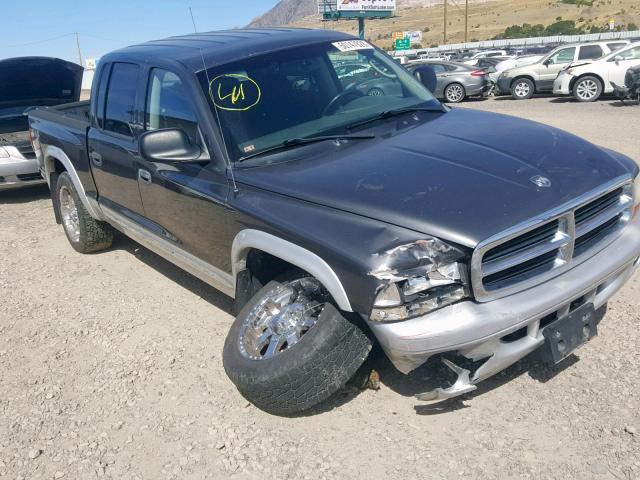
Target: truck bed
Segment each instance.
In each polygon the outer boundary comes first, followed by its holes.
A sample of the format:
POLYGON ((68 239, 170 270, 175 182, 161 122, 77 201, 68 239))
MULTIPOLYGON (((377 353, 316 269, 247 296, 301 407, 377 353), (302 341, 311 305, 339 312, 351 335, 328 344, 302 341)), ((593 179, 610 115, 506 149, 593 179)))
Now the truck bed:
POLYGON ((37 118, 46 121, 50 121, 62 126, 84 131, 89 125, 90 100, 86 100, 52 107, 42 107, 30 112, 29 116, 37 118))

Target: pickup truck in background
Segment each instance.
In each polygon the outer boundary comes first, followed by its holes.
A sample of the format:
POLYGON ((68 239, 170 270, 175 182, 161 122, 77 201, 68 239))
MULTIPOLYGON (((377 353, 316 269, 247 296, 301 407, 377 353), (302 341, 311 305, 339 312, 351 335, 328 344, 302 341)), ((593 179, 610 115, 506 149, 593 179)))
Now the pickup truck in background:
POLYGON ((412 74, 370 44, 340 32, 280 28, 200 33, 127 47, 101 58, 89 103, 38 109, 28 113, 34 148, 51 191, 55 215, 74 249, 84 254, 110 247, 115 228, 235 299, 236 317, 225 340, 223 367, 242 394, 261 409, 278 414, 295 414, 326 400, 353 376, 377 341, 396 368, 407 374, 437 356, 455 373, 455 380, 418 396, 423 401, 440 401, 475 390, 477 384, 539 348, 548 362, 557 363, 594 336, 609 299, 638 269, 640 250, 638 166, 631 159, 551 127, 511 117, 442 106, 425 86, 435 85, 434 70, 424 65, 412 74), (358 62, 397 84, 391 95, 368 95, 341 74, 358 62))
POLYGON ((28 123, 25 111, 32 107, 57 105, 77 101, 80 95, 82 78, 84 69, 79 65, 59 59, 44 57, 20 57, 0 61, 0 190, 12 189, 45 183, 40 173, 37 160, 29 138, 28 123))

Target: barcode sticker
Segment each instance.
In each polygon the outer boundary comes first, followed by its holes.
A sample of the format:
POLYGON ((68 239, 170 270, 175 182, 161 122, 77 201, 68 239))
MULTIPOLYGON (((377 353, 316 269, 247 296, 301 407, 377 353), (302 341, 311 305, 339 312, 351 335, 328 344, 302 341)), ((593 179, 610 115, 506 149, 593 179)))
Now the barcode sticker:
POLYGON ((348 41, 334 42, 332 45, 342 52, 369 49, 373 49, 374 47, 366 41, 362 40, 352 40, 348 41))

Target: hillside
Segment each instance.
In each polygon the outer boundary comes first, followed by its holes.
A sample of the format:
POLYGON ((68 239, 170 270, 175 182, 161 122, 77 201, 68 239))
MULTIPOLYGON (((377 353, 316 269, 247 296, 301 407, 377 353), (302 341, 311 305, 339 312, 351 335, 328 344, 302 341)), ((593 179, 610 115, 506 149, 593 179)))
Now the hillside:
MULTIPOLYGON (((606 25, 612 18, 619 24, 635 23, 640 26, 640 2, 636 0, 594 0, 592 6, 569 4, 556 0, 496 0, 489 2, 470 2, 469 11, 469 41, 489 39, 502 32, 509 26, 524 23, 550 25, 559 17, 565 20, 575 20, 579 26, 606 25)), ((423 30, 423 46, 443 43, 443 9, 442 0, 433 6, 434 0, 398 0, 399 8, 394 18, 382 20, 371 20, 367 22, 367 38, 383 48, 391 48, 391 33, 395 31, 423 30)), ((292 19, 281 23, 261 23, 261 25, 277 25, 285 24, 303 27, 328 28, 355 33, 357 29, 356 22, 343 21, 339 22, 322 22, 316 12, 316 0, 283 0, 260 20, 271 14, 278 8, 296 6, 297 10, 287 16, 292 19), (303 18, 299 16, 302 12, 312 10, 311 14, 303 18)), ((464 0, 449 0, 448 17, 448 43, 458 43, 464 41, 464 0)))

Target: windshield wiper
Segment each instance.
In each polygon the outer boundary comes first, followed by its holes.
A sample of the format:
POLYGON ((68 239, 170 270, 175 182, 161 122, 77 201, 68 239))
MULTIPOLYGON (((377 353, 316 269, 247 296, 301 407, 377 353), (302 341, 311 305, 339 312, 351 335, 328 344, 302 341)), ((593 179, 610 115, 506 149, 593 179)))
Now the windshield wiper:
POLYGON ((281 143, 242 157, 238 159, 238 163, 255 157, 281 150, 286 150, 291 148, 295 148, 299 146, 330 140, 342 140, 371 139, 375 138, 375 135, 369 134, 364 135, 362 134, 357 135, 345 134, 340 135, 330 135, 288 139, 281 143))
POLYGON ((363 126, 376 121, 408 113, 417 112, 447 112, 446 107, 442 106, 438 107, 409 107, 383 111, 373 117, 348 125, 346 129, 351 130, 363 126))

